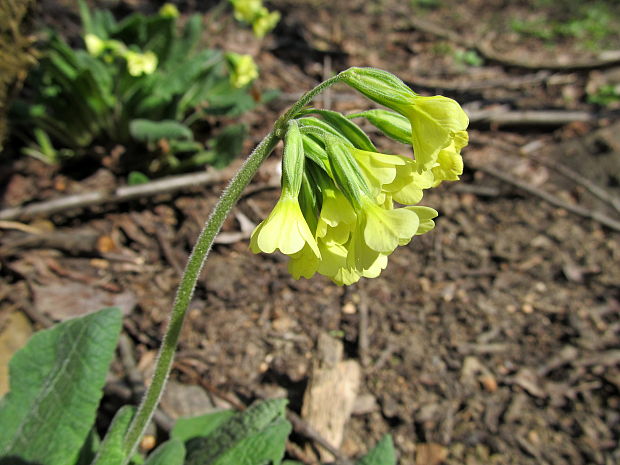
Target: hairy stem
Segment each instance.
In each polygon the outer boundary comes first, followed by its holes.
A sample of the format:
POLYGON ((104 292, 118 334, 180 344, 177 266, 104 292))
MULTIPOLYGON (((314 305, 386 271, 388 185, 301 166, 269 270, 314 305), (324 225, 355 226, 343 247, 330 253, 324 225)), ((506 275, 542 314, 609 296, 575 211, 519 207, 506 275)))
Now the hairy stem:
POLYGON ((185 269, 178 288, 167 329, 161 344, 152 380, 130 425, 124 439, 123 448, 125 455, 124 463, 126 464, 134 453, 141 438, 159 402, 170 371, 184 320, 199 276, 215 238, 230 211, 262 163, 274 149, 279 140, 283 138, 288 121, 295 117, 300 110, 311 101, 313 97, 329 86, 334 84, 340 80, 339 75, 325 81, 303 95, 285 114, 278 119, 273 130, 264 138, 247 159, 225 190, 206 223, 198 238, 185 269))

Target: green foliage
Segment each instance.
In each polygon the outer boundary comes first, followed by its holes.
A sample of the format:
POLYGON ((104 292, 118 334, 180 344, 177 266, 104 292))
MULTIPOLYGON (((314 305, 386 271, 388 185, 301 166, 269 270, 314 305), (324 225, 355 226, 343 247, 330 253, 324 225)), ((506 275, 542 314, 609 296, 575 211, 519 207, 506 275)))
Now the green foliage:
MULTIPOLYGON (((80 4, 85 49, 73 49, 56 33, 51 33, 43 48, 41 62, 28 79, 29 94, 15 104, 11 114, 17 133, 28 145, 24 152, 50 163, 57 163, 86 154, 95 143, 107 146, 120 143, 126 146, 127 166, 149 173, 189 168, 197 159, 192 158, 204 150, 204 143, 195 140, 192 130, 196 123, 209 117, 235 117, 255 107, 259 102, 248 93, 247 86, 238 89, 231 80, 229 66, 221 51, 200 48, 203 27, 201 15, 193 15, 180 28, 175 15, 161 13, 150 17, 135 12, 119 22, 107 10, 90 11, 82 0, 80 4)), ((210 153, 211 163, 223 166, 232 158, 228 152, 221 159, 218 153, 210 153)))
POLYGON ((609 39, 617 36, 617 29, 620 25, 618 14, 620 10, 620 4, 614 0, 599 0, 591 2, 580 2, 572 0, 557 0, 552 2, 547 0, 531 0, 532 8, 538 10, 535 17, 526 19, 520 18, 511 19, 510 26, 515 32, 540 39, 550 44, 562 39, 571 39, 579 41, 584 48, 597 49, 609 47, 609 39))
MULTIPOLYGON (((136 409, 129 406, 122 407, 114 418, 103 441, 99 440, 93 428, 96 411, 109 365, 120 333, 122 316, 118 309, 105 309, 86 316, 61 323, 50 329, 37 333, 22 350, 15 355, 10 365, 10 391, 0 402, 0 463, 25 463, 51 465, 117 465, 124 460, 122 445, 124 436, 136 409)), ((171 432, 170 440, 162 444, 144 460, 144 465, 258 465, 282 463, 287 438, 291 431, 291 426, 285 416, 286 399, 277 399, 256 403, 243 412, 220 411, 197 417, 178 420, 171 432)), ((391 443, 384 440, 357 465, 388 465, 394 463, 388 460, 391 443)), ((132 463, 142 463, 141 457, 135 457, 132 463)))
POLYGON ((182 441, 178 439, 172 439, 160 445, 148 458, 145 463, 145 465, 183 465, 185 458, 185 447, 182 441))
POLYGON ((290 424, 285 417, 286 400, 281 399, 263 401, 252 406, 245 411, 235 415, 230 418, 209 435, 192 439, 187 444, 187 450, 186 465, 260 465, 264 463, 272 463, 279 464, 283 458, 286 439, 291 430, 290 424))
POLYGON ((10 457, 47 465, 70 465, 75 464, 92 427, 108 368, 112 359, 121 327, 121 311, 111 308, 61 323, 53 328, 35 334, 24 349, 20 350, 12 359, 10 365, 10 391, 0 402, 0 456, 6 460, 10 457))
POLYGON ((620 85, 606 84, 601 86, 593 93, 588 96, 588 102, 604 106, 620 102, 620 85))
POLYGON ((223 410, 199 416, 187 418, 180 418, 175 424, 171 432, 171 438, 187 441, 196 437, 207 436, 216 429, 236 414, 231 410, 223 410))
POLYGON ((457 62, 462 65, 471 66, 480 66, 484 64, 484 59, 474 50, 463 50, 459 49, 454 52, 454 57, 457 62))
POLYGON ((131 406, 123 406, 117 413, 114 418, 102 443, 97 452, 97 455, 91 465, 114 465, 122 462, 124 458, 122 451, 122 445, 124 436, 135 412, 135 408, 131 406))

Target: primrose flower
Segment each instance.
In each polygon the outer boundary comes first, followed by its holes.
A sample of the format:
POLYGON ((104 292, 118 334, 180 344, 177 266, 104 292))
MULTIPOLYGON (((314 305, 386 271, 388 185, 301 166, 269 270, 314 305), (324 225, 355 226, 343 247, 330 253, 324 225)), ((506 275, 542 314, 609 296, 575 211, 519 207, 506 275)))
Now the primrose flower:
POLYGON ((307 253, 313 253, 317 259, 321 257, 320 252, 313 233, 310 229, 302 211, 299 200, 299 195, 302 187, 304 167, 303 141, 297 123, 294 119, 289 124, 285 138, 285 148, 282 163, 282 194, 276 205, 268 217, 258 225, 251 235, 250 246, 254 253, 264 252, 271 253, 277 249, 287 255, 298 254, 308 245, 307 253))
MULTIPOLYGON (((352 68, 341 74, 343 81, 369 98, 399 113, 410 121, 411 129, 411 141, 419 173, 433 168, 437 162, 440 150, 450 146, 454 141, 455 146, 462 141, 469 122, 467 115, 455 100, 442 96, 423 97, 416 94, 399 79, 387 72, 370 68, 352 68)), ((396 131, 396 120, 390 122, 386 121, 386 127, 392 126, 394 135, 402 135, 402 130, 396 131)), ((377 113, 370 117, 377 120, 377 113)))
POLYGON ((252 23, 254 19, 258 15, 260 11, 263 7, 262 0, 229 0, 233 7, 234 16, 237 21, 248 23, 252 23))
POLYGON ((452 181, 456 181, 463 172, 463 160, 460 152, 463 147, 467 145, 468 141, 468 134, 464 131, 460 131, 454 135, 452 142, 445 148, 439 151, 437 158, 437 164, 431 169, 434 179, 433 187, 435 187, 445 180, 452 181))
POLYGON ((100 38, 94 34, 88 34, 84 35, 84 40, 87 50, 89 54, 96 57, 102 54, 106 48, 105 41, 100 38))
MULTIPOLYGON (((461 144, 463 140, 467 141, 466 130, 470 120, 457 102, 449 98, 441 96, 425 97, 415 96, 401 108, 401 113, 410 120, 412 132, 412 144, 419 172, 433 168, 437 160, 440 151, 452 145, 456 148, 456 144, 461 144)), ((460 153, 461 145, 456 153, 460 153)))
POLYGON ((236 88, 244 87, 258 77, 258 68, 251 55, 243 54, 239 54, 230 52, 225 55, 230 69, 230 81, 232 86, 236 88))
POLYGON ((279 21, 281 17, 280 13, 277 11, 268 12, 267 8, 262 8, 259 13, 252 22, 252 26, 255 37, 261 38, 274 29, 279 21))
POLYGON ((177 8, 174 4, 170 3, 166 3, 160 8, 159 13, 159 15, 165 18, 173 19, 174 18, 178 18, 179 16, 179 12, 177 8))
POLYGON ((124 55, 127 62, 127 69, 130 75, 136 77, 145 74, 151 74, 156 70, 158 63, 158 59, 154 52, 150 51, 143 53, 136 52, 129 50, 127 50, 124 55))
POLYGON ((263 252, 272 253, 277 249, 287 255, 295 254, 301 251, 307 244, 315 257, 320 258, 320 252, 313 234, 310 230, 301 210, 297 197, 289 192, 283 192, 283 194, 270 214, 254 231, 251 236, 251 250, 255 253, 263 252))

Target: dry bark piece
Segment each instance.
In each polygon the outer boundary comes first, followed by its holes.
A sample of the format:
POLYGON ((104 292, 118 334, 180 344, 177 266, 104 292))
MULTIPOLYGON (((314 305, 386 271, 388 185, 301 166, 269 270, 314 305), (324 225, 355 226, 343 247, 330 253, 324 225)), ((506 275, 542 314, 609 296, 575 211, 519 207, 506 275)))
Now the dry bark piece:
MULTIPOLYGON (((331 444, 336 447, 340 447, 343 439, 345 425, 352 413, 360 382, 361 370, 358 362, 350 360, 343 361, 343 343, 322 332, 319 338, 317 348, 317 357, 314 362, 308 386, 304 394, 302 417, 307 423, 331 444)), ((330 461, 334 459, 333 455, 322 447, 317 447, 322 461, 330 461)))

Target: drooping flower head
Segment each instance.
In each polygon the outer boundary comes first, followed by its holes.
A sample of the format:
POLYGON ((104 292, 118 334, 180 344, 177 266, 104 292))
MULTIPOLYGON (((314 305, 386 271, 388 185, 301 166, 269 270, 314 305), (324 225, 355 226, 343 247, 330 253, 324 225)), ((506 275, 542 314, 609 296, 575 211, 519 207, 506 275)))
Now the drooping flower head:
POLYGON ((364 277, 377 277, 388 264, 388 257, 397 247, 408 244, 413 237, 434 229, 437 212, 431 208, 418 205, 425 190, 436 186, 445 180, 457 180, 463 169, 460 151, 467 143, 467 118, 455 101, 442 97, 420 97, 394 76, 384 71, 354 68, 341 74, 342 80, 372 99, 395 111, 372 110, 347 117, 333 111, 309 108, 299 112, 286 131, 282 175, 282 194, 274 209, 252 234, 251 247, 254 252, 271 252, 277 249, 290 256, 289 271, 296 279, 320 273, 340 285, 349 285, 364 277), (352 121, 353 117, 365 117, 386 135, 413 146, 414 158, 402 155, 381 153, 363 130, 352 121))

